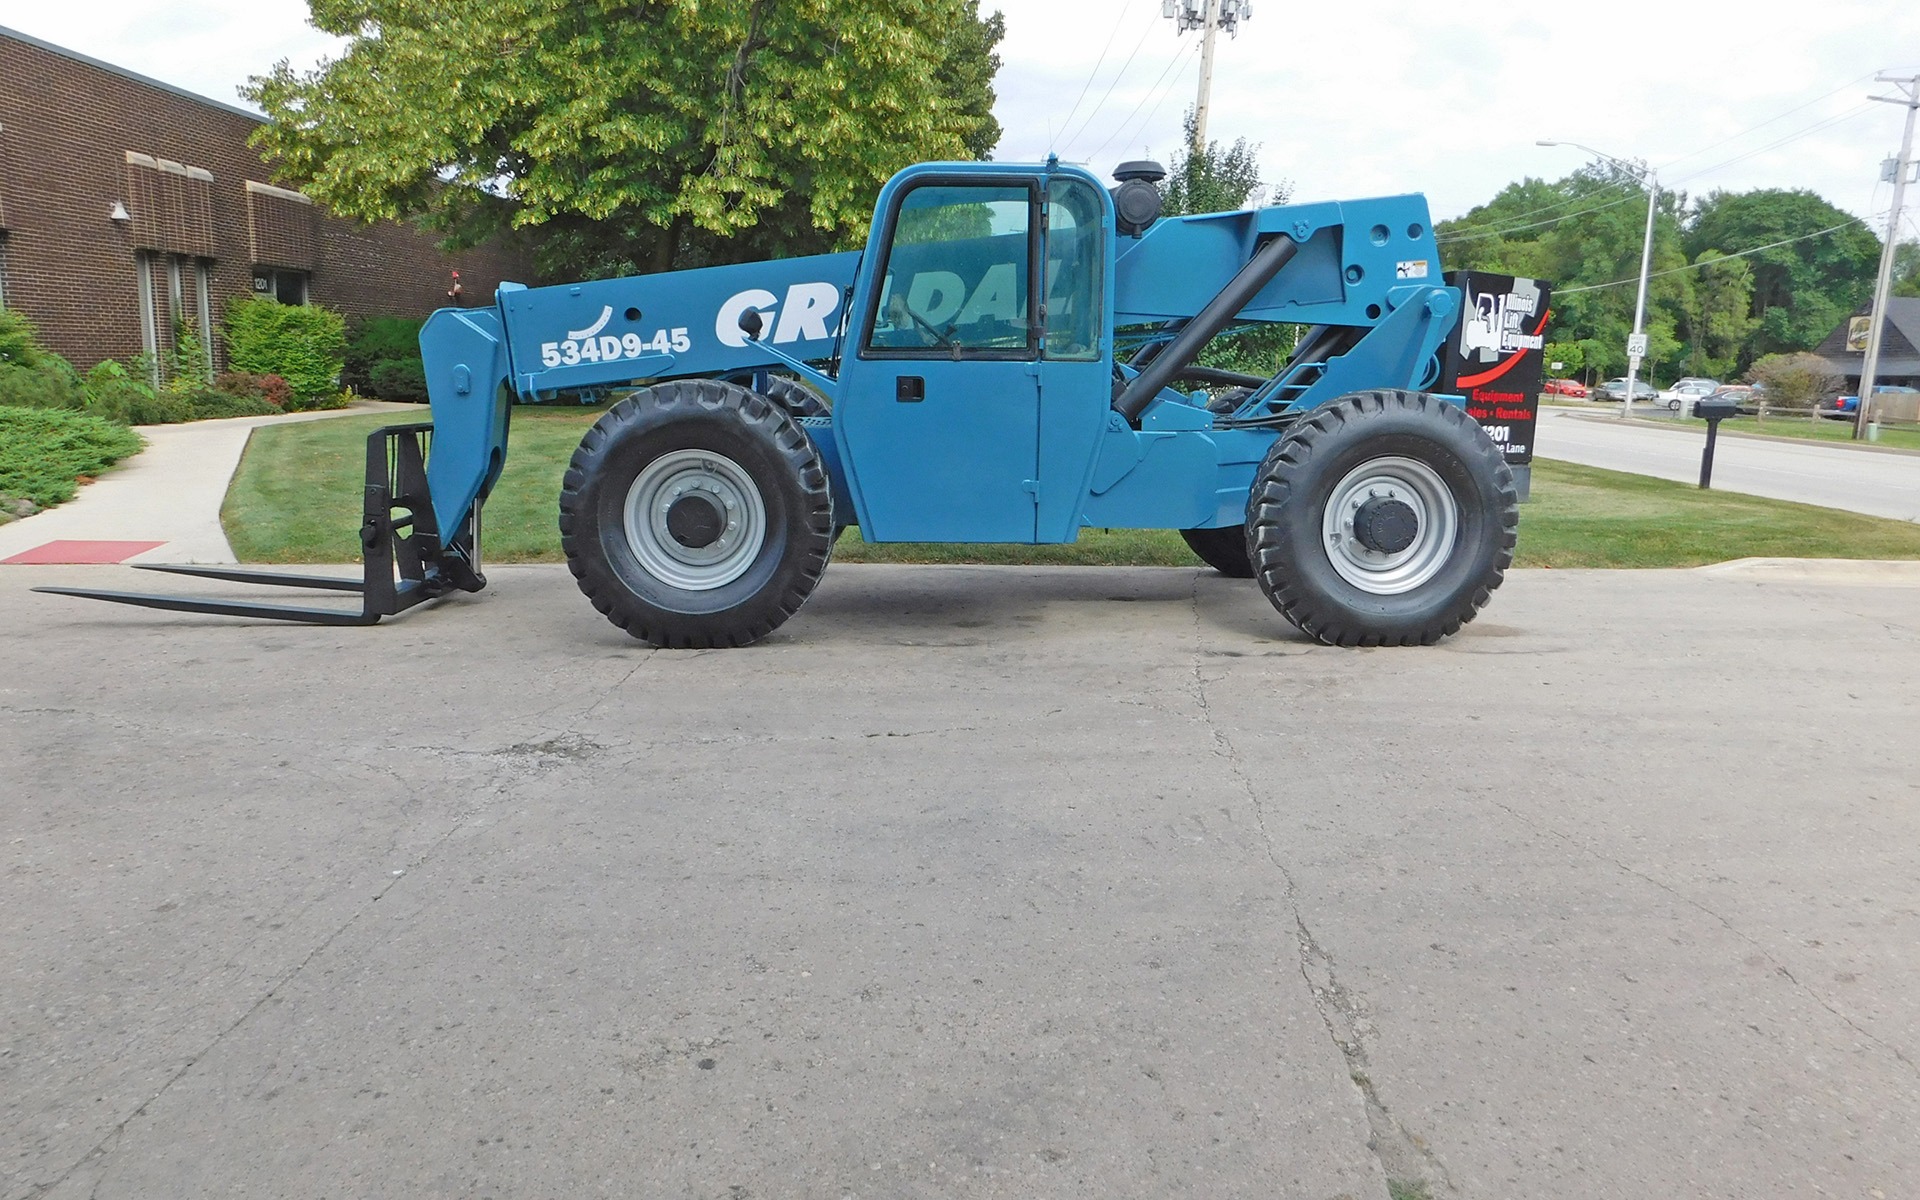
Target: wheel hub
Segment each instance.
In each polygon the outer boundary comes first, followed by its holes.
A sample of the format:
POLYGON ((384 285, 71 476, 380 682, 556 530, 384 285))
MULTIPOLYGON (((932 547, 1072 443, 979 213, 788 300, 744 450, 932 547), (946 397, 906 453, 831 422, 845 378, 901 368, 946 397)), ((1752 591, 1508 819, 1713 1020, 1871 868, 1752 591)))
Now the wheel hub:
POLYGON ((725 529, 726 519, 724 513, 706 496, 685 495, 670 503, 666 516, 666 527, 669 534, 679 545, 691 549, 700 549, 712 545, 725 529))
POLYGON ((1412 457, 1392 456, 1365 461, 1352 469, 1334 486, 1324 509, 1322 527, 1328 560, 1337 573, 1350 584, 1374 595, 1396 595, 1414 590, 1437 576, 1447 563, 1460 533, 1460 510, 1451 490, 1432 466, 1412 457))
POLYGON ((1414 542, 1419 526, 1418 516, 1412 507, 1396 497, 1372 496, 1363 502, 1353 516, 1354 536, 1365 548, 1381 554, 1396 554, 1408 548, 1414 542))
POLYGON ((690 591, 715 590, 739 578, 752 566, 766 540, 769 524, 765 502, 751 475, 731 458, 701 450, 681 450, 666 453, 644 466, 628 490, 623 523, 628 546, 644 570, 666 585, 690 591))

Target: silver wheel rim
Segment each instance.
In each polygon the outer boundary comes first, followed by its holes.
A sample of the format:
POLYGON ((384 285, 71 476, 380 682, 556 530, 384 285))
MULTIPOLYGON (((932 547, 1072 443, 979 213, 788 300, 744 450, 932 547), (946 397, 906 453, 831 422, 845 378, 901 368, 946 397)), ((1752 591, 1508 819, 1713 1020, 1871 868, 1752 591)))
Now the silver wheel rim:
POLYGON ((1458 537, 1459 511, 1454 497, 1437 472, 1423 462, 1403 457, 1385 457, 1364 462, 1346 474, 1333 490, 1323 515, 1323 540, 1331 565, 1345 581, 1376 596, 1406 593, 1430 581, 1447 563, 1458 537), (1373 498, 1397 499, 1413 510, 1417 528, 1412 543, 1402 550, 1390 553, 1369 548, 1355 534, 1354 519, 1363 504, 1373 498))
POLYGON ((630 549, 646 571, 665 584, 688 591, 707 591, 725 586, 744 574, 759 554, 766 537, 767 519, 764 502, 750 475, 739 464, 724 456, 703 450, 683 450, 667 453, 649 463, 632 483, 625 502, 624 529, 630 549), (724 517, 724 526, 715 541, 700 547, 685 546, 668 531, 668 514, 675 503, 690 495, 707 500, 724 517))

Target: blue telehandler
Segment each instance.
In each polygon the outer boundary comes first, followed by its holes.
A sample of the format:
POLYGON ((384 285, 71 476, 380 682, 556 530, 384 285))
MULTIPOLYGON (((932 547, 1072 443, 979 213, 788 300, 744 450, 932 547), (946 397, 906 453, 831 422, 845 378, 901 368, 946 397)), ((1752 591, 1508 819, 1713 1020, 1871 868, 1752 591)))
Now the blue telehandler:
POLYGON ((1283 617, 1320 642, 1339 645, 1430 644, 1456 631, 1486 603, 1511 561, 1518 521, 1514 480, 1499 451, 1454 395, 1436 394, 1444 349, 1461 325, 1461 294, 1443 283, 1426 203, 1417 194, 1163 218, 1157 164, 1123 163, 1110 190, 1082 167, 1046 164, 928 163, 902 170, 881 190, 865 251, 532 288, 503 284, 490 308, 440 310, 421 331, 433 422, 381 430, 369 439, 360 582, 206 567, 162 568, 212 578, 362 592, 361 612, 83 590, 73 593, 155 607, 332 623, 368 623, 452 590, 480 590, 481 507, 503 469, 513 402, 638 384, 586 433, 563 476, 558 515, 566 561, 587 598, 618 627, 657 647, 743 646, 766 636, 802 607, 849 525, 869 542, 1072 543, 1083 528, 1174 528, 1213 569, 1256 581, 1283 617), (1221 334, 1268 322, 1301 327, 1292 356, 1269 378, 1199 366, 1200 353, 1221 334))

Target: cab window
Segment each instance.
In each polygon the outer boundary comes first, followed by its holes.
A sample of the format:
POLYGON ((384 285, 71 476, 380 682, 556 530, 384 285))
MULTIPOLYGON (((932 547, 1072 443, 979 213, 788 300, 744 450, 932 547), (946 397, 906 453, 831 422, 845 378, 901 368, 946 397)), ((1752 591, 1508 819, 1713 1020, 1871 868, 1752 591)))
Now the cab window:
POLYGON ((1030 357, 1035 334, 1029 312, 1035 193, 1025 185, 963 185, 928 183, 908 191, 898 205, 878 296, 870 315, 865 349, 888 357, 1030 357))
POLYGON ((1049 181, 1046 253, 1045 356, 1051 360, 1088 361, 1099 358, 1104 290, 1103 269, 1104 257, 1101 197, 1092 185, 1081 179, 1067 178, 1049 181))

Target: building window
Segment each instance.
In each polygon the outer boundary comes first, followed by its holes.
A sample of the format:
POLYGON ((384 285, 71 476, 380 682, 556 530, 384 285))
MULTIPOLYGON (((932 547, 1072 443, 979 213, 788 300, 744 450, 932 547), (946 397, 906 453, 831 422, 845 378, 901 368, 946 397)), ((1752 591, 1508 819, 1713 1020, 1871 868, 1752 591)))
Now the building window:
POLYGON ((169 325, 171 330, 178 330, 184 317, 182 257, 176 255, 168 257, 168 271, 169 325))
POLYGON ((145 250, 136 252, 135 260, 143 353, 146 357, 150 382, 156 389, 161 385, 157 320, 152 268, 154 255, 145 250))
POLYGON ((270 297, 289 305, 305 305, 308 298, 308 272, 256 266, 253 272, 253 291, 256 296, 270 297))
POLYGON ((0 231, 0 311, 5 311, 7 304, 7 237, 4 231, 0 231))
POLYGON ((200 258, 195 267, 197 308, 204 360, 209 377, 215 372, 214 355, 214 334, 211 328, 212 323, 210 298, 212 289, 212 261, 200 258))

